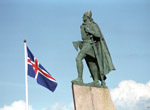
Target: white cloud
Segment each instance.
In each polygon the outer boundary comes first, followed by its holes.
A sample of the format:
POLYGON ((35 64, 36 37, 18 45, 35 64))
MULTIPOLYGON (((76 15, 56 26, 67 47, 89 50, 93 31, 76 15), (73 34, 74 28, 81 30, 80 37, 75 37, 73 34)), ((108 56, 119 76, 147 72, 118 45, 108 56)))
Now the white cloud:
POLYGON ((69 104, 70 105, 65 105, 61 103, 58 102, 56 103, 55 104, 48 108, 44 108, 41 110, 74 110, 74 108, 73 103, 69 104))
POLYGON ((111 93, 112 99, 117 109, 118 110, 150 110, 150 81, 145 84, 137 83, 136 82, 131 80, 126 80, 128 81, 124 81, 120 82, 119 87, 111 90, 111 93))
MULTIPOLYGON (((3 108, 0 108, 0 110, 25 110, 25 102, 22 100, 18 100, 20 101, 14 101, 10 106, 6 105, 5 104, 3 108)), ((29 110, 32 110, 32 106, 29 106, 29 110)))

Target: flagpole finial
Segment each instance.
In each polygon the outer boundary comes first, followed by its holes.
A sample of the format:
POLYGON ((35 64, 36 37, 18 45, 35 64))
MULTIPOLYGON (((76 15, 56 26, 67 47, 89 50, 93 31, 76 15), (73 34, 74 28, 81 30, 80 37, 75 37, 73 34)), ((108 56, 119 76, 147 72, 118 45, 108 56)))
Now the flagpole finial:
POLYGON ((24 40, 24 44, 25 43, 28 41, 24 40))

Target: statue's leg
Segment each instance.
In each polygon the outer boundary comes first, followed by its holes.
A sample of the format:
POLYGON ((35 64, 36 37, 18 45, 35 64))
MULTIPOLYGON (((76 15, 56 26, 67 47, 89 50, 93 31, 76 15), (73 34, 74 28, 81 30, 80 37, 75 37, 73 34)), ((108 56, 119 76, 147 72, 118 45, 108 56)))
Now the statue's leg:
POLYGON ((98 74, 98 69, 97 65, 93 62, 88 62, 89 64, 89 69, 90 69, 92 73, 92 77, 94 82, 98 82, 99 81, 98 74))
POLYGON ((93 79, 93 82, 92 83, 88 83, 89 87, 90 85, 93 86, 100 86, 99 82, 98 69, 96 62, 96 59, 92 57, 88 56, 84 59, 86 59, 86 62, 88 66, 90 72, 93 79))
POLYGON ((106 76, 104 74, 100 77, 102 77, 101 82, 101 87, 107 88, 105 80, 106 80, 106 76))
POLYGON ((83 64, 82 60, 86 57, 86 54, 79 52, 79 53, 76 58, 76 62, 78 74, 78 78, 72 81, 73 82, 83 83, 83 77, 82 79, 83 73, 83 64))

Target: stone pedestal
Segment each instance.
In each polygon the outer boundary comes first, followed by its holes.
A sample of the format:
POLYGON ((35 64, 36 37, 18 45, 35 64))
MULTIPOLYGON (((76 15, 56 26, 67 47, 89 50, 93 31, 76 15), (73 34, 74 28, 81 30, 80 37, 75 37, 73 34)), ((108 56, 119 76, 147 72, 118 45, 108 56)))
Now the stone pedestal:
POLYGON ((84 86, 72 84, 72 89, 73 93, 74 103, 75 110, 116 110, 116 109, 111 99, 110 93, 108 89, 106 88, 102 88, 94 87, 84 86))

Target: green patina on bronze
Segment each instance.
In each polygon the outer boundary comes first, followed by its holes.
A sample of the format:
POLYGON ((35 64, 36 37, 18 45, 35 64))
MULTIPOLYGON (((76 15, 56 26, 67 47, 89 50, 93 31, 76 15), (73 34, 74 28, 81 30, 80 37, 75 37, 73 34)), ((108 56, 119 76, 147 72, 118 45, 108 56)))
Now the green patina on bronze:
POLYGON ((79 41, 73 42, 73 44, 76 50, 78 51, 78 48, 80 48, 80 52, 78 54, 76 58, 77 69, 78 73, 78 78, 74 80, 72 80, 72 83, 75 84, 90 86, 102 87, 105 88, 107 87, 105 82, 106 78, 106 74, 108 74, 111 70, 115 70, 115 68, 112 62, 112 60, 107 46, 103 36, 98 25, 93 21, 91 11, 87 11, 83 16, 83 23, 80 28, 81 28, 81 32, 82 40, 84 41, 79 41), (83 83, 83 77, 82 79, 83 73, 83 65, 82 61, 84 58, 86 62, 90 72, 93 79, 93 82, 87 84, 83 83), (101 85, 99 84, 99 80, 101 81, 101 85))

